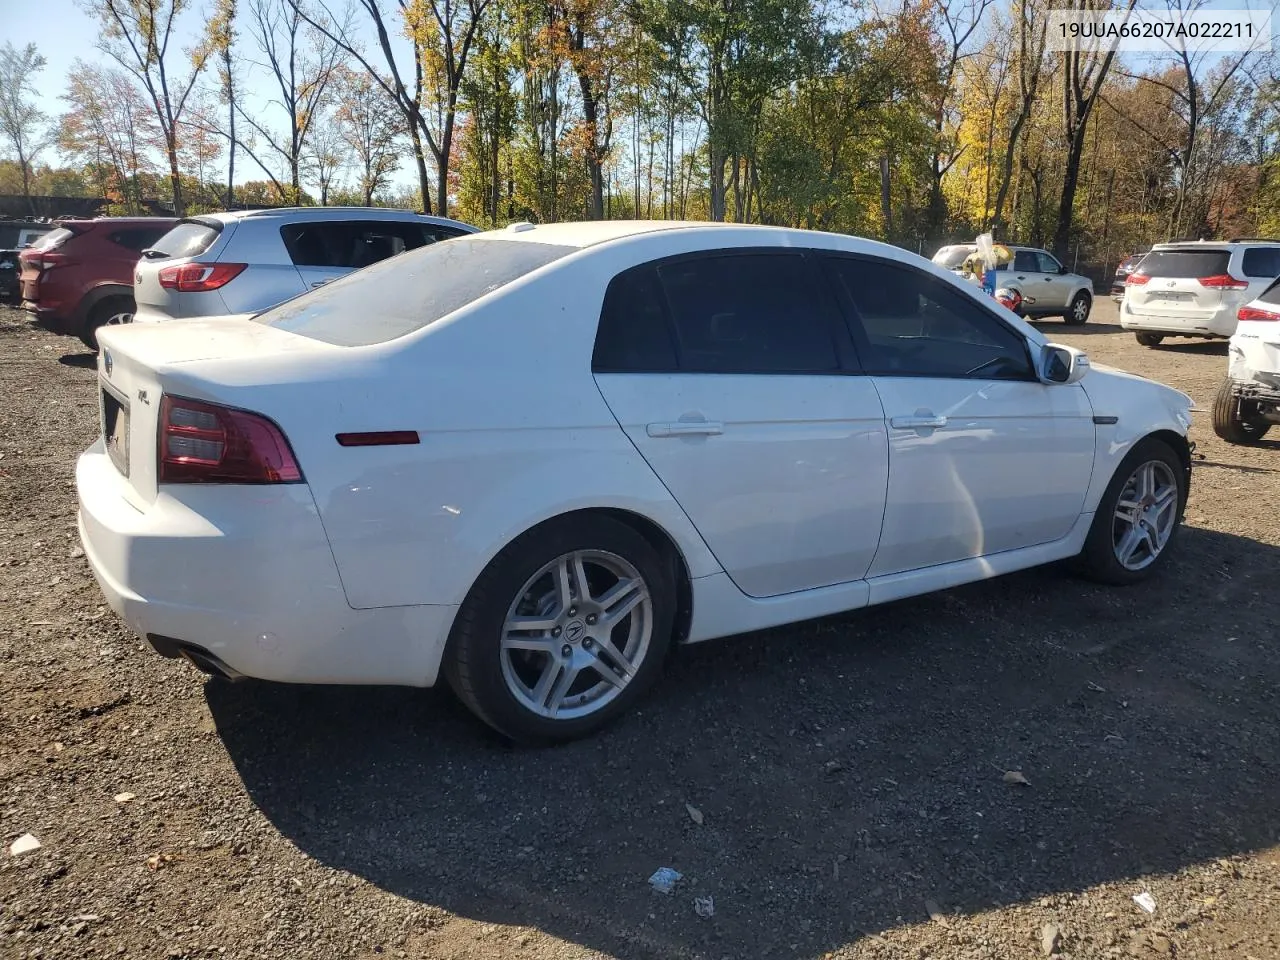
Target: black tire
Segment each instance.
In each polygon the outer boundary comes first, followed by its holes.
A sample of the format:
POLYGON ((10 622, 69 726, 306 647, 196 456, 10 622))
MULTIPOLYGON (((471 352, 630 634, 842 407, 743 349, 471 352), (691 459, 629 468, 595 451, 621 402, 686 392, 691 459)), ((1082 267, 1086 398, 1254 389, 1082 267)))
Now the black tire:
POLYGON ((98 347, 96 333, 99 328, 113 322, 114 318, 122 317, 127 314, 131 320, 133 314, 136 310, 136 305, 132 298, 124 296, 112 296, 104 299, 90 310, 80 334, 80 340, 91 350, 97 353, 98 347))
POLYGON ((1230 378, 1225 378, 1215 397, 1212 412, 1213 427, 1216 435, 1229 443, 1247 445, 1260 441, 1270 429, 1271 424, 1263 419, 1243 419, 1240 415, 1240 404, 1237 400, 1230 378))
POLYGON ((1091 311, 1092 297, 1087 291, 1079 291, 1072 300, 1063 318, 1066 325, 1079 326, 1084 324, 1088 321, 1091 311))
POLYGON ((1074 570, 1081 575, 1098 582, 1115 585, 1127 585, 1140 582, 1150 577, 1164 565, 1176 546, 1188 493, 1186 469, 1183 462, 1169 444, 1157 438, 1149 437, 1137 443, 1116 469, 1098 505, 1092 525, 1083 549, 1073 562, 1074 570), (1177 486, 1176 514, 1171 532, 1163 547, 1149 565, 1139 570, 1133 570, 1123 565, 1118 558, 1114 540, 1117 509, 1121 494, 1139 467, 1151 461, 1160 461, 1168 467, 1177 486))
POLYGON ((483 571, 460 608, 449 642, 444 665, 445 677, 459 698, 475 715, 508 739, 528 745, 543 745, 584 737, 622 715, 643 695, 660 674, 671 645, 676 603, 676 586, 672 567, 642 535, 619 521, 599 514, 579 514, 544 523, 511 542, 483 571), (602 551, 625 561, 638 571, 652 601, 650 609, 652 620, 648 647, 629 682, 610 701, 585 716, 564 720, 541 716, 516 698, 504 673, 502 638, 508 610, 522 595, 527 599, 532 591, 522 593, 543 566, 576 551, 602 551))
POLYGON ((1159 346, 1163 342, 1164 338, 1163 334, 1139 332, 1135 334, 1135 338, 1139 345, 1152 348, 1159 346))

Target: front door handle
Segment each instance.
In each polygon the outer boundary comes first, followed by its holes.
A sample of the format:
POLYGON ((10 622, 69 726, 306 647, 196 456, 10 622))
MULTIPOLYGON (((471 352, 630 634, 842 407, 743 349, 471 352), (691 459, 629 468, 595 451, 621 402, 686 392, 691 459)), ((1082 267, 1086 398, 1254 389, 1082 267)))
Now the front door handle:
POLYGON ((947 416, 907 416, 905 417, 893 417, 890 421, 891 426, 896 429, 922 430, 927 429, 937 429, 945 427, 948 422, 947 416))
POLYGON ((331 279, 326 279, 318 281, 311 282, 310 286, 313 288, 317 288, 327 284, 331 282, 331 279))
POLYGON ((647 425, 646 432, 649 437, 660 438, 721 435, 723 431, 723 423, 715 421, 697 420, 699 421, 682 421, 659 423, 651 423, 647 425))

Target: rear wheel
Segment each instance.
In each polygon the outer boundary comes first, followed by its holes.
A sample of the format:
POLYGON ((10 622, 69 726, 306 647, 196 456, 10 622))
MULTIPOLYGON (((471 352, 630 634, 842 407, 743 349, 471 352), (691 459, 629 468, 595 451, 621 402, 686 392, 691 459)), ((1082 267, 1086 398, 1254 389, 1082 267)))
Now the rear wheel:
POLYGON ((1219 438, 1235 444, 1249 444, 1262 440, 1272 425, 1259 415, 1250 417, 1251 408, 1256 408, 1256 404, 1250 404, 1237 398, 1232 381, 1228 378, 1223 381, 1215 397, 1212 414, 1214 431, 1219 438))
POLYGON ((1161 344, 1164 340, 1164 336, 1160 334, 1152 333, 1139 332, 1135 334, 1136 341, 1141 345, 1147 347, 1155 347, 1161 344))
POLYGON ((512 542, 482 573, 459 611, 445 663, 446 678, 461 700, 481 719, 511 740, 533 744, 565 741, 587 735, 626 711, 658 677, 671 642, 676 593, 672 569, 643 536, 624 524, 605 516, 581 515, 546 523, 512 542))
POLYGON ((1084 548, 1074 563, 1078 571, 1089 578, 1110 584, 1127 585, 1146 579, 1166 561, 1173 548, 1179 528, 1179 520, 1187 494, 1185 469, 1176 452, 1163 440, 1148 438, 1139 442, 1121 462, 1099 503, 1084 548))
POLYGON ((1081 325, 1087 322, 1091 313, 1092 298, 1086 291, 1080 291, 1072 300, 1064 317, 1065 322, 1070 325, 1081 325))
POLYGON ((126 324, 132 322, 136 306, 131 298, 123 296, 114 296, 105 299, 91 309, 80 336, 83 343, 91 350, 98 351, 97 330, 104 326, 126 324))

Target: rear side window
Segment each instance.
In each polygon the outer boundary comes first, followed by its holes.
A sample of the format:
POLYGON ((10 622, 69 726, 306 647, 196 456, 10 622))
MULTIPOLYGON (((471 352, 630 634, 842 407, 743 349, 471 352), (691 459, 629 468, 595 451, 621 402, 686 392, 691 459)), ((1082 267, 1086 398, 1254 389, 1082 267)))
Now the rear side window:
POLYGON ((154 258, 183 258, 201 255, 211 247, 220 233, 221 228, 202 221, 185 221, 178 224, 158 238, 154 244, 150 245, 154 258))
POLYGON ((401 258, 388 259, 255 316, 254 321, 339 346, 363 346, 397 339, 443 318, 480 297, 575 251, 575 247, 467 236, 445 243, 431 244, 401 258))
POLYGON ((329 221, 289 224, 280 228, 281 236, 294 265, 338 269, 360 269, 403 252, 458 235, 458 231, 440 226, 410 222, 384 221, 329 221))
POLYGON ((1280 306, 1280 278, 1271 283, 1266 289, 1257 299, 1262 302, 1275 306, 1280 306))
POLYGON ((854 309, 860 352, 868 372, 896 376, 996 379, 1033 379, 1025 338, 960 291, 934 276, 905 265, 859 258, 833 257, 828 260, 831 274, 854 309))
POLYGON ((682 259, 661 264, 656 268, 671 318, 682 372, 725 373, 815 373, 839 371, 840 365, 833 336, 833 304, 826 299, 808 261, 799 254, 755 253, 682 259))
POLYGON ((1038 272, 1042 269, 1037 254, 1033 251, 1023 250, 1019 250, 1014 253, 1013 269, 1022 272, 1038 272))
POLYGON ((593 371, 602 373, 617 372, 670 372, 679 369, 676 352, 661 288, 654 267, 648 265, 619 274, 611 281, 605 295, 593 357, 593 371))
POLYGON ((1137 271, 1151 278, 1200 278, 1227 274, 1230 255, 1228 250, 1167 250, 1150 252, 1142 261, 1137 271))
POLYGON ((1280 275, 1280 247, 1259 247, 1245 250, 1242 262, 1242 269, 1245 277, 1273 279, 1280 275))

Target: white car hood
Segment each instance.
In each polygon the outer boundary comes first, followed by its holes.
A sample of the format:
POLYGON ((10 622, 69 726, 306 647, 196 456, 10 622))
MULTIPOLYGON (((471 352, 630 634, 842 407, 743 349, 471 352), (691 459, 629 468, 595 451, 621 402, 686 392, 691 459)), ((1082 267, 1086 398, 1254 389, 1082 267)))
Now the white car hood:
POLYGON ((1125 408, 1143 399, 1153 398, 1159 401, 1184 428, 1190 425, 1189 412, 1197 408, 1192 397, 1178 390, 1156 381, 1148 379, 1108 365, 1091 362, 1090 373, 1080 381, 1097 414, 1120 416, 1125 408))

